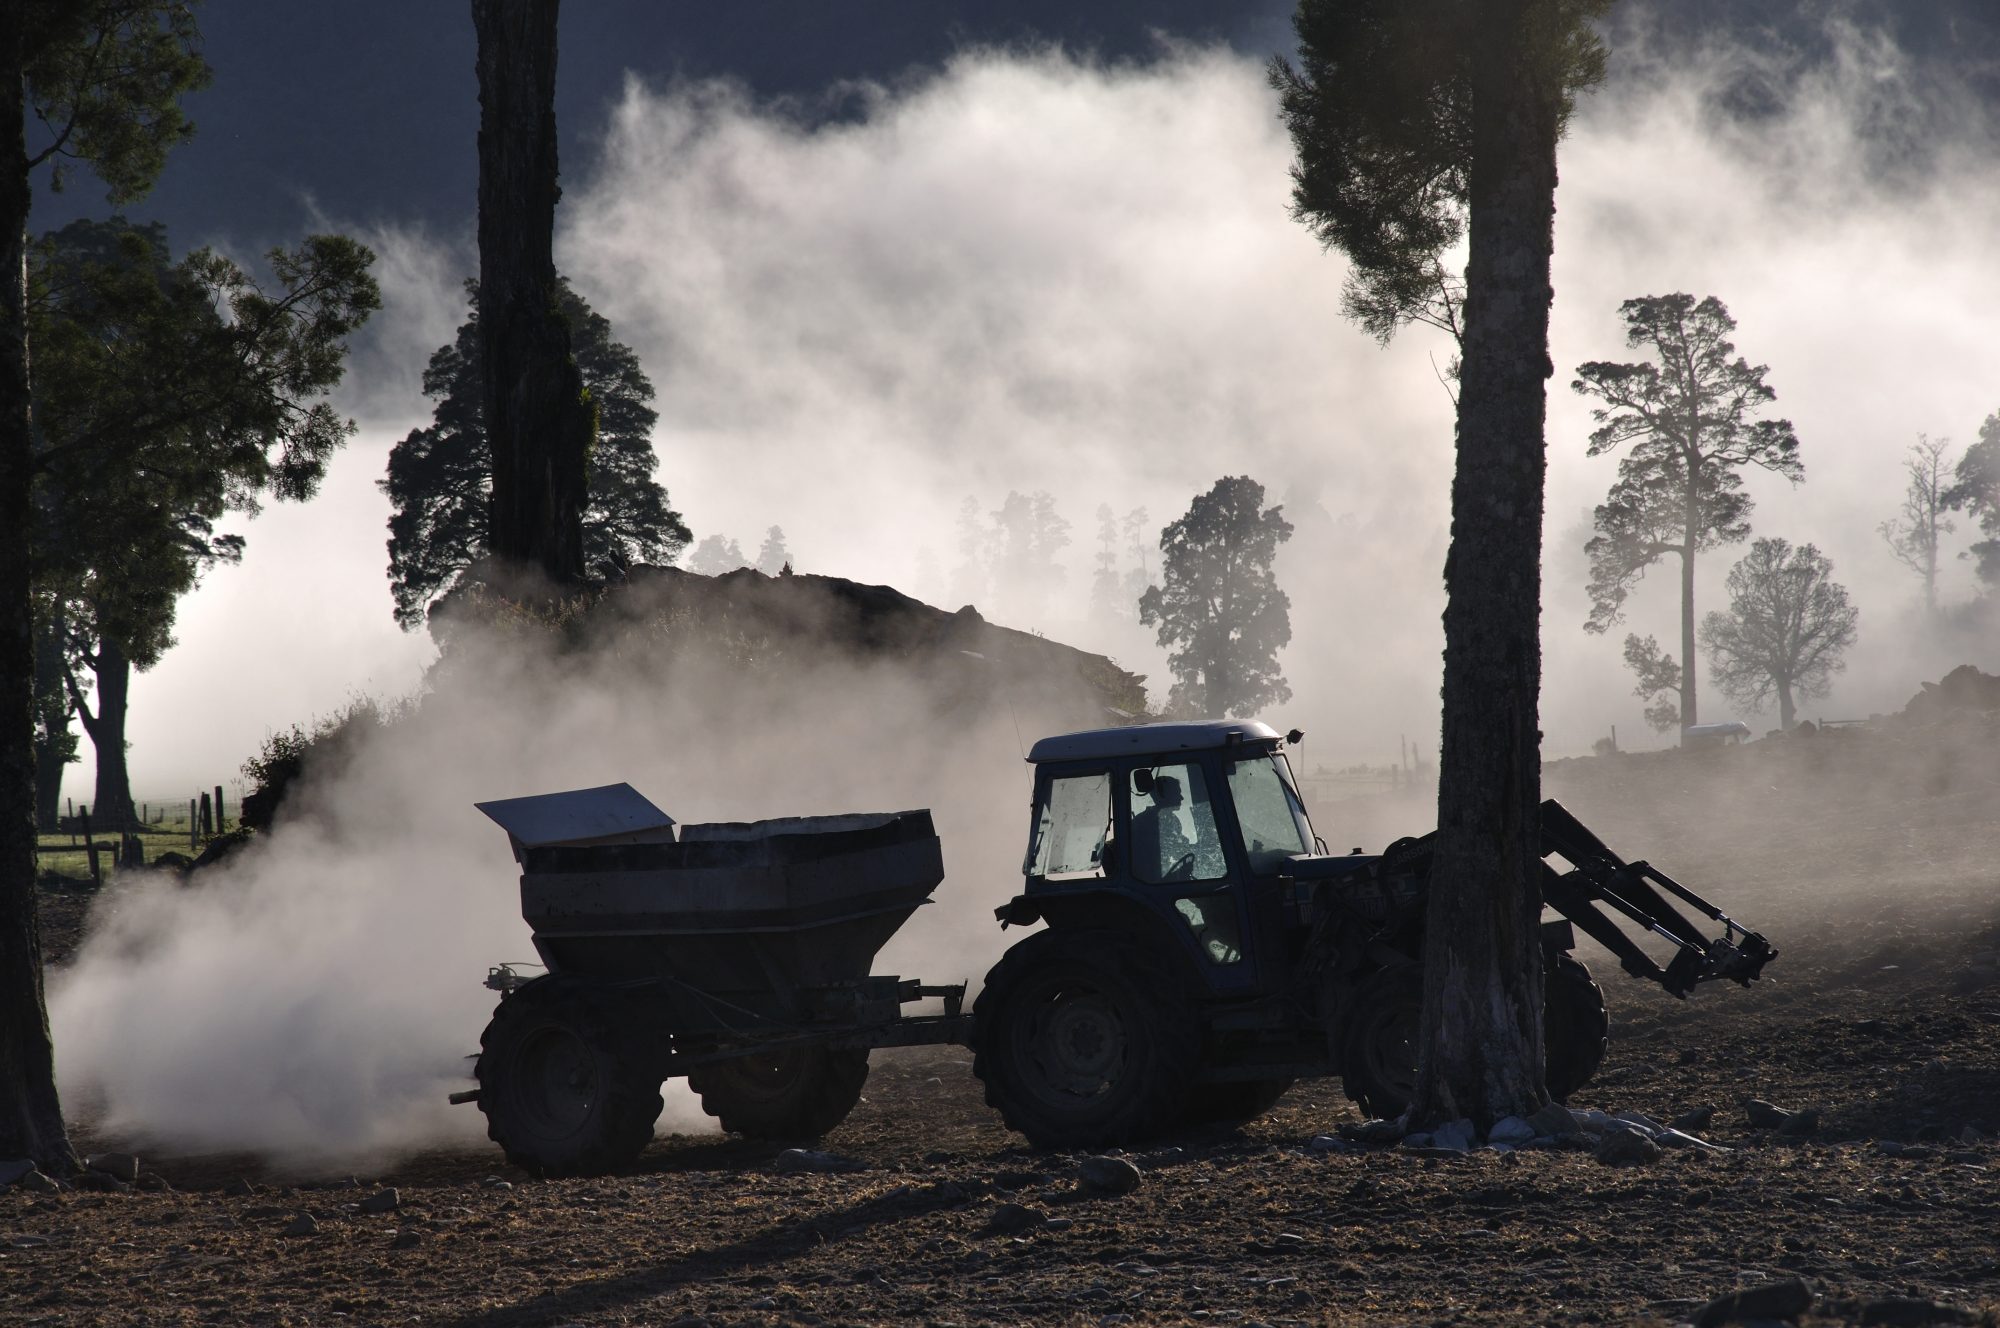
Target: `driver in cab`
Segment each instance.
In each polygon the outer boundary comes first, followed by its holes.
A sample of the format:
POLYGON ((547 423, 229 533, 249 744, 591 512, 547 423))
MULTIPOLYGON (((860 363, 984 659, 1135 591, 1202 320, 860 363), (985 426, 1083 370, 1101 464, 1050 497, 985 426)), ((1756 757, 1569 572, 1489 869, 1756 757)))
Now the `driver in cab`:
POLYGON ((1158 775, 1150 781, 1151 805, 1133 815, 1131 825, 1134 842, 1134 868, 1141 878, 1151 882, 1182 881, 1194 878, 1198 848, 1208 847, 1190 841, 1183 827, 1180 810, 1183 802, 1182 783, 1176 776, 1158 775))

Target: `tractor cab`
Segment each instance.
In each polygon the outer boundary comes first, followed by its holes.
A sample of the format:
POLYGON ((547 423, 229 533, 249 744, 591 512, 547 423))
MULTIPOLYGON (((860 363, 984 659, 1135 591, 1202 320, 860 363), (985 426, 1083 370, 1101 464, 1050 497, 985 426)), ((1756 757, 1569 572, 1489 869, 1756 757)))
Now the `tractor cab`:
POLYGON ((1285 974, 1259 971, 1292 950, 1277 933, 1284 931, 1280 878, 1300 856, 1321 852, 1283 749, 1284 736, 1255 720, 1148 724, 1067 734, 1042 739, 1028 754, 1036 775, 1022 893, 996 912, 1003 922, 1143 928, 1186 956, 1216 993, 1240 994, 1277 984, 1285 974))

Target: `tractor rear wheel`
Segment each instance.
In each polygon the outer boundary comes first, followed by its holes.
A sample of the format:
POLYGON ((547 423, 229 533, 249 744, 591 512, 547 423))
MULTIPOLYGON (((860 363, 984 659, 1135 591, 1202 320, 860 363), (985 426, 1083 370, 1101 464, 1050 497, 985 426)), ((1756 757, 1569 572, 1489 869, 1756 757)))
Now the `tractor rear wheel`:
POLYGON ((990 972, 975 1007, 974 1074, 984 1083, 986 1100, 1008 1125, 1041 1149, 1091 1148, 1132 1142, 1163 1132, 1186 1117, 1190 1087, 1200 1059, 1200 1032, 1180 974, 1122 933, 1100 930, 1049 930, 1032 935, 1010 949, 990 972))
POLYGON ((1607 1052, 1609 1021, 1603 993, 1582 961, 1562 952, 1545 968, 1545 1010, 1546 1086, 1551 1099, 1563 1103, 1594 1076, 1607 1052))
POLYGON ((753 1139, 778 1142, 815 1140, 841 1124, 859 1100, 868 1072, 868 1050, 807 1046, 753 1054, 703 1066, 689 1073, 689 1086, 700 1096, 704 1111, 719 1120, 724 1130, 753 1139))
POLYGON ((652 1139, 654 1123, 662 1110, 661 1081, 641 1040, 628 1033, 614 997, 571 983, 543 978, 506 995, 483 1034, 475 1072, 490 1137, 501 1146, 510 1162, 539 1177, 603 1175, 632 1163, 652 1139))

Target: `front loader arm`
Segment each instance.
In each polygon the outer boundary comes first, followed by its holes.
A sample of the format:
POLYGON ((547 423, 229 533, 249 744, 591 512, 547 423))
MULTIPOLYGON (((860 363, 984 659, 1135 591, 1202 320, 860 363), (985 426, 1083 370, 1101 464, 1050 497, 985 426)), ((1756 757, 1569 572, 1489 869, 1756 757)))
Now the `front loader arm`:
POLYGON ((1741 926, 1708 901, 1644 861, 1625 863, 1561 804, 1551 798, 1540 806, 1544 855, 1557 854, 1572 866, 1566 873, 1544 866, 1545 902, 1618 957, 1627 973, 1659 982, 1670 994, 1684 998, 1698 983, 1723 978, 1747 986, 1778 953, 1762 936, 1741 926), (1678 951, 1663 969, 1607 916, 1599 904, 1607 905, 1644 929, 1673 943, 1678 951), (1711 940, 1668 899, 1667 895, 1725 928, 1722 936, 1711 940))

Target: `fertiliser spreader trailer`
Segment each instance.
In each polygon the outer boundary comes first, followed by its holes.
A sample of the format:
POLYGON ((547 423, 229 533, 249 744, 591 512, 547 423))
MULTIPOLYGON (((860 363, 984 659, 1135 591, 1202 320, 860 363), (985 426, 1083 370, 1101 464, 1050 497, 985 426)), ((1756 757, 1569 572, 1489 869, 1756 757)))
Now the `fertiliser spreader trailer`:
MULTIPOLYGON (((927 811, 680 826, 625 785, 481 805, 510 834, 521 869, 522 908, 546 973, 529 979, 507 964, 488 974, 502 1000, 480 1043, 475 1100, 511 1161, 541 1175, 595 1174, 627 1164, 650 1140, 664 1080, 682 1075, 726 1130, 769 1141, 810 1141, 839 1124, 858 1100, 872 1047, 969 1044, 988 1104, 1039 1148, 1097 1147, 1131 1142, 1185 1125, 1246 1119, 1268 1109, 1296 1078, 1340 1074, 1348 1095, 1373 1115, 1399 1113, 1413 1084, 1430 837, 1399 840, 1382 853, 1329 854, 1315 835, 1275 731, 1257 722, 1136 725, 1046 738, 1031 750, 1035 787, 1023 891, 994 910, 1002 925, 1046 923, 1005 952, 967 1015, 963 987, 868 973, 876 953, 944 877, 940 848, 927 811), (941 999, 942 1014, 904 1014, 905 1004, 941 999)), ((1626 971, 1680 996, 1717 977, 1748 985, 1777 952, 1702 898, 1645 862, 1624 862, 1553 800, 1542 807, 1545 902, 1557 916, 1543 926, 1548 1091, 1560 1101, 1588 1081, 1603 1058, 1608 1025, 1601 990, 1572 951, 1578 929, 1608 949, 1626 971), (1723 927, 1713 939, 1683 909, 1723 927)))

